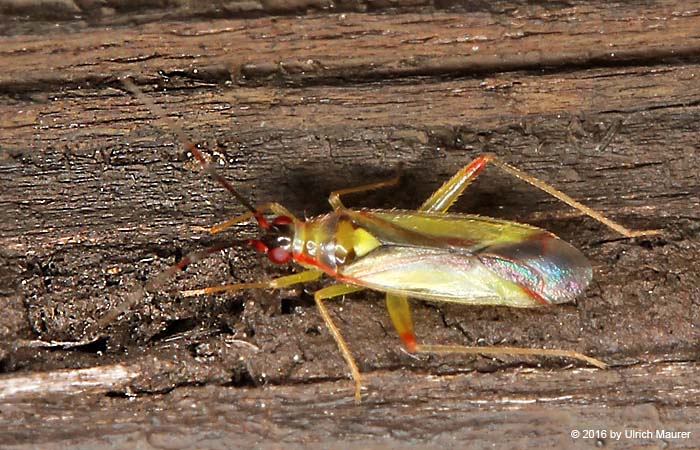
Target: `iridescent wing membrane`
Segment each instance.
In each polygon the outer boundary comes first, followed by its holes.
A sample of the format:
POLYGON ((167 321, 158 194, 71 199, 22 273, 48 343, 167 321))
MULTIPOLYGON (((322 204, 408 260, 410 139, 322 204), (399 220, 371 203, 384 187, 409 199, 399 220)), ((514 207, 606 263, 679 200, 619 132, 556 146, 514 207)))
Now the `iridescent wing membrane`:
POLYGON ((343 214, 357 227, 365 231, 381 244, 344 266, 338 274, 347 282, 377 290, 416 298, 470 304, 489 304, 522 307, 530 307, 570 301, 584 291, 592 277, 592 269, 586 258, 576 249, 547 231, 532 226, 475 215, 391 210, 342 210, 343 214))

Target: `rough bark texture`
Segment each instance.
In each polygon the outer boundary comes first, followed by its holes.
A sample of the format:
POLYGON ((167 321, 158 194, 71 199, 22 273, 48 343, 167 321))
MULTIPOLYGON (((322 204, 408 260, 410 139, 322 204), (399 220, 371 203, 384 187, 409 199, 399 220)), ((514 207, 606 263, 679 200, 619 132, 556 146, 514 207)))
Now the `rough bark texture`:
MULTIPOLYGON (((700 230, 700 5, 677 2, 531 4, 526 2, 220 2, 199 6, 199 2, 57 1, 0 3, 0 256, 0 427, 7 448, 116 447, 249 447, 324 448, 341 443, 345 448, 538 446, 591 448, 602 443, 622 448, 691 448, 699 446, 700 230), (605 372, 550 358, 446 356, 414 357, 401 350, 378 293, 363 292, 329 304, 366 377, 363 404, 354 406, 346 366, 314 307, 311 292, 329 280, 301 288, 192 298, 180 296, 180 289, 274 277, 295 269, 271 265, 248 249, 222 252, 188 269, 159 293, 146 295, 117 320, 100 329, 97 321, 184 253, 205 247, 215 239, 196 229, 243 212, 242 207, 206 176, 140 102, 125 92, 118 79, 128 74, 197 141, 223 174, 256 203, 275 199, 303 217, 325 212, 329 191, 390 176, 401 162, 405 176, 399 187, 348 197, 346 205, 412 209, 467 161, 488 150, 631 228, 662 228, 660 236, 628 240, 551 198, 492 169, 485 171, 454 208, 539 225, 580 247, 593 263, 595 281, 577 303, 534 310, 412 302, 417 331, 422 342, 576 349, 612 364, 605 372), (687 430, 690 438, 610 438, 610 430, 687 430), (608 430, 596 439, 571 439, 573 429, 608 430)), ((255 228, 248 223, 229 231, 227 237, 254 236, 255 228)))

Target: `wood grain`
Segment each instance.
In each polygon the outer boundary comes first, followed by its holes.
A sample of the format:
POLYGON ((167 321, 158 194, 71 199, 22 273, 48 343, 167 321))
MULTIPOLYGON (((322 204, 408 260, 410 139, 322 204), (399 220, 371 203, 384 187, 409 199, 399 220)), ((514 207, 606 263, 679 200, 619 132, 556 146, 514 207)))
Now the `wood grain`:
MULTIPOLYGON (((212 13, 183 2, 168 8, 153 3, 139 8, 114 1, 90 8, 88 2, 62 3, 52 20, 31 9, 0 9, 6 30, 0 41, 0 296, 0 421, 14 447, 71 445, 95 448, 190 442, 193 447, 215 447, 234 440, 242 444, 382 447, 387 445, 443 447, 457 441, 478 449, 495 443, 485 430, 501 430, 500 442, 517 448, 536 445, 593 447, 594 440, 572 440, 568 432, 577 427, 691 430, 692 439, 671 441, 675 449, 697 447, 700 273, 699 215, 700 21, 698 9, 683 2, 549 5, 501 2, 488 7, 399 2, 396 9, 377 3, 337 4, 328 13, 322 3, 266 5, 242 14, 242 2, 212 13), (490 151, 630 227, 664 229, 659 237, 627 240, 556 201, 494 171, 486 171, 454 209, 522 221, 547 228, 580 248, 593 262, 595 282, 577 303, 539 310, 456 306, 413 302, 418 338, 431 343, 495 344, 575 349, 612 363, 611 371, 572 368, 558 359, 444 357, 414 358, 402 351, 377 293, 360 293, 330 306, 366 377, 365 404, 353 407, 347 369, 312 305, 311 292, 322 284, 276 292, 248 292, 233 296, 183 298, 177 291, 198 286, 268 278, 294 269, 271 266, 249 250, 227 251, 191 268, 163 292, 143 297, 124 317, 102 330, 96 322, 179 256, 214 241, 193 227, 213 224, 243 211, 221 188, 209 181, 147 109, 123 90, 118 78, 128 74, 194 138, 226 177, 255 202, 278 200, 303 217, 324 213, 329 191, 389 176, 401 162, 405 173, 401 187, 351 197, 347 205, 414 208, 448 177, 480 152, 490 151), (130 376, 109 378, 118 367, 130 376)), ((615 448, 659 448, 663 440, 627 439, 614 443, 615 448)), ((253 236, 253 225, 233 229, 229 237, 253 236)))

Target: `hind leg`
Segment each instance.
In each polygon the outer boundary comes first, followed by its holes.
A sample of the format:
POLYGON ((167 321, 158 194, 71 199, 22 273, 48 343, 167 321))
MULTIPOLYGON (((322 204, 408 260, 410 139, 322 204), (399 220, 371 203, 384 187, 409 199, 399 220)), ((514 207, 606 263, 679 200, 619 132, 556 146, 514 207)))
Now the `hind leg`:
POLYGON ((608 218, 602 214, 581 203, 550 185, 504 162, 499 158, 492 154, 487 153, 479 156, 461 169, 451 178, 447 181, 426 200, 419 210, 421 211, 446 212, 459 197, 470 183, 474 180, 485 166, 490 163, 506 173, 528 183, 549 194, 574 208, 591 217, 624 236, 629 238, 641 236, 658 234, 660 230, 632 230, 608 218))

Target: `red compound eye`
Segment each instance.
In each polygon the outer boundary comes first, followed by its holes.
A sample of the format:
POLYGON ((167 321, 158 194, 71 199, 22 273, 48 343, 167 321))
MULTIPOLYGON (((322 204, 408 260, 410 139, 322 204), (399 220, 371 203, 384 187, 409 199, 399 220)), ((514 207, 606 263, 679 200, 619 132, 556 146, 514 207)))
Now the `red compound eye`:
POLYGON ((277 247, 269 250, 267 254, 269 258, 272 262, 281 264, 286 262, 290 260, 291 256, 292 256, 290 252, 281 247, 277 247))

